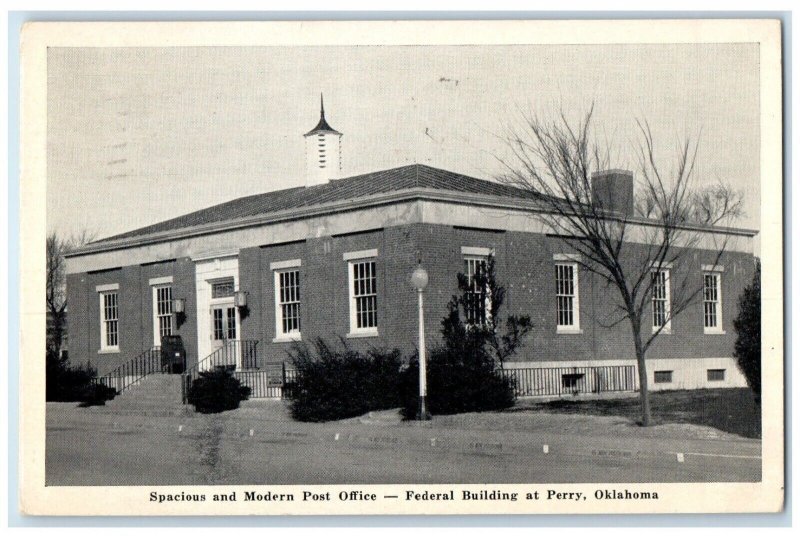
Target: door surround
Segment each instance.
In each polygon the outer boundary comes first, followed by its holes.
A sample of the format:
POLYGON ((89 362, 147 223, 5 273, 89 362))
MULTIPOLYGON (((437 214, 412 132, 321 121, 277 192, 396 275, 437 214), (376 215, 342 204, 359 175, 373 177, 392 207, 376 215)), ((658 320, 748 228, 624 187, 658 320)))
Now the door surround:
MULTIPOLYGON (((197 302, 197 339, 198 361, 202 360, 214 351, 213 341, 211 312, 212 304, 223 302, 226 300, 212 299, 212 283, 227 278, 233 278, 234 284, 234 290, 239 290, 238 256, 233 255, 210 258, 195 261, 196 298, 197 302)), ((237 339, 240 335, 241 325, 238 309, 235 309, 237 339)))

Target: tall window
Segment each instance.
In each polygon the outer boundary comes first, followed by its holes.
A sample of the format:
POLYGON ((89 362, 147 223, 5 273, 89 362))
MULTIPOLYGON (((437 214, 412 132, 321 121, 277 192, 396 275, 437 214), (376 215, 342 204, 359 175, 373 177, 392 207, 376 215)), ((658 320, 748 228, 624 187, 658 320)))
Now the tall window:
POLYGON ((720 273, 709 272, 703 275, 704 280, 703 293, 704 319, 704 328, 705 332, 718 332, 722 330, 721 315, 720 273))
POLYGON ((350 313, 351 317, 351 333, 375 332, 378 326, 376 260, 358 260, 349 262, 350 289, 351 303, 350 313))
POLYGON ((653 331, 656 331, 663 327, 663 331, 669 331, 671 327, 670 298, 670 282, 668 269, 652 270, 652 293, 653 331))
POLYGON ((117 291, 108 291, 100 293, 101 319, 101 350, 114 350, 119 349, 119 338, 118 325, 119 321, 118 310, 118 295, 117 291))
POLYGON ((289 269, 281 271, 275 271, 276 311, 276 336, 290 336, 299 337, 301 329, 300 322, 300 307, 301 303, 300 294, 300 273, 299 269, 289 269))
POLYGON ((468 281, 469 289, 465 294, 467 323, 471 325, 484 325, 487 321, 487 308, 488 298, 486 286, 480 284, 478 277, 485 275, 487 259, 483 257, 465 257, 464 261, 465 265, 465 275, 468 281))
POLYGON ((154 336, 154 345, 160 345, 161 337, 172 335, 173 330, 172 293, 172 285, 153 286, 154 336))
POLYGON ((580 326, 579 321, 579 310, 578 277, 577 263, 559 263, 555 264, 557 311, 557 330, 565 331, 578 330, 580 326))

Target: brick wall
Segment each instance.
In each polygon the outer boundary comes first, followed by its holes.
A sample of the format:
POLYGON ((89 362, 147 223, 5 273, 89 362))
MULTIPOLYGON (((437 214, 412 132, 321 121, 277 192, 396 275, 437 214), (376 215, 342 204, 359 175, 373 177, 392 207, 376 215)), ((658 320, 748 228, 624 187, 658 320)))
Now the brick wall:
POLYGON ((77 365, 89 362, 96 367, 101 375, 134 358, 154 345, 153 298, 152 288, 149 283, 151 278, 173 276, 173 297, 186 298, 187 309, 185 322, 173 332, 182 336, 189 357, 196 357, 196 313, 194 309, 194 265, 190 259, 182 258, 177 260, 151 264, 127 266, 107 271, 67 275, 67 289, 69 309, 68 326, 72 334, 70 342, 70 360, 77 365), (95 287, 105 284, 118 284, 119 338, 119 352, 100 352, 100 299, 95 287))
MULTIPOLYGON (((425 295, 426 330, 430 346, 439 342, 441 325, 448 301, 457 290, 456 273, 465 269, 460 247, 479 247, 495 249, 498 279, 508 289, 503 315, 513 313, 530 315, 535 326, 513 362, 632 359, 634 354, 628 321, 613 326, 617 290, 602 283, 599 277, 581 270, 579 274, 581 334, 556 334, 554 254, 570 253, 561 240, 538 234, 480 230, 440 225, 414 224, 339 236, 312 238, 300 242, 243 249, 239 253, 239 288, 248 292, 248 315, 241 320, 241 338, 258 340, 262 360, 284 361, 292 343, 275 341, 275 282, 270 263, 294 259, 301 259, 301 330, 305 343, 319 336, 334 342, 349 332, 348 262, 342 259, 345 252, 377 249, 378 315, 378 337, 347 339, 353 348, 398 347, 410 354, 417 346, 417 297, 408 280, 420 256, 431 280, 425 295)), ((176 261, 68 276, 70 356, 76 362, 90 360, 104 373, 153 345, 152 294, 148 281, 155 277, 173 275, 173 296, 186 298, 186 320, 176 332, 183 336, 190 362, 197 359, 197 337, 194 263, 186 257, 176 261), (99 298, 95 286, 110 283, 120 284, 120 353, 98 354, 100 346, 99 298)), ((708 335, 704 333, 701 299, 672 321, 672 335, 660 335, 648 354, 652 358, 731 357, 735 335, 732 325, 740 292, 753 276, 752 256, 740 253, 727 253, 722 260, 722 310, 724 335, 708 335)), ((687 275, 701 283, 702 265, 713 263, 713 252, 695 251, 685 266, 672 268, 673 283, 687 275)))

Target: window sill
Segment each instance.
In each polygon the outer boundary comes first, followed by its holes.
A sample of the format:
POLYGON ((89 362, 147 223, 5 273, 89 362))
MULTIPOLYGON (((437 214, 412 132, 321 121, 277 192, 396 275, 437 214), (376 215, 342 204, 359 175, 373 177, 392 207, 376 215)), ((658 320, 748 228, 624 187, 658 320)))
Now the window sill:
POLYGON ((583 334, 583 330, 579 328, 559 328, 557 327, 556 333, 559 334, 569 335, 572 334, 572 335, 583 334))
POLYGON ((272 339, 272 343, 282 343, 297 342, 302 340, 301 333, 296 333, 298 334, 293 334, 283 335, 276 337, 272 339))
POLYGON ((118 348, 103 348, 105 349, 101 349, 96 353, 101 354, 116 354, 120 353, 120 349, 118 348))
POLYGON ((351 332, 345 335, 346 338, 364 338, 375 337, 379 336, 378 330, 373 330, 374 331, 351 332))
POLYGON ((704 334, 707 335, 725 335, 726 331, 719 329, 704 329, 704 334))
MULTIPOLYGON (((670 329, 665 328, 661 330, 659 334, 662 335, 671 335, 673 334, 671 329, 670 329)), ((658 330, 657 328, 653 329, 652 333, 654 334, 659 331, 658 330)))

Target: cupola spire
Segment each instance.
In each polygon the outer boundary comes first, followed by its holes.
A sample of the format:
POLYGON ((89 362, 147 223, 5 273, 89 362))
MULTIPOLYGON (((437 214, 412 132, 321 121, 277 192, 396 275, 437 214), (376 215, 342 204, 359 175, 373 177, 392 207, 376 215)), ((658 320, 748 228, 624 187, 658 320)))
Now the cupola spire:
POLYGON ((341 140, 342 134, 331 127, 325 118, 324 99, 322 92, 320 98, 320 118, 316 127, 304 135, 306 150, 306 186, 312 186, 326 183, 330 180, 339 178, 341 173, 341 140))

